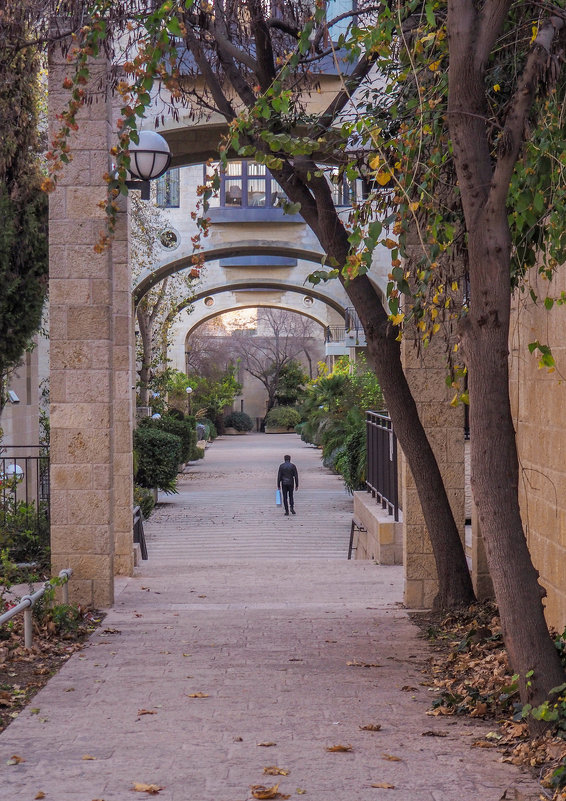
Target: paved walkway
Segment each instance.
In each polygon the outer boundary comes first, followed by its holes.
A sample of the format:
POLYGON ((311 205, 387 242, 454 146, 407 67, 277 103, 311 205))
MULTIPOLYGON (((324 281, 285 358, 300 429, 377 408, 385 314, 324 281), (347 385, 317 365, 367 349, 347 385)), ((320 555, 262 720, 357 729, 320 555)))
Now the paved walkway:
MULTIPOLYGON (((2 801, 133 801, 148 795, 131 793, 135 783, 163 787, 158 796, 163 801, 252 801, 251 786, 279 784, 279 792, 312 801, 498 801, 502 798, 536 801, 538 785, 515 767, 500 763, 498 751, 470 747, 489 728, 481 722, 427 717, 430 698, 420 671, 426 648, 401 606, 401 569, 336 558, 333 544, 324 559, 295 558, 300 549, 323 543, 329 522, 321 508, 308 525, 270 510, 272 471, 266 464, 278 464, 281 441, 269 445, 267 437, 242 440, 246 455, 237 513, 247 517, 251 505, 264 514, 261 528, 274 550, 259 545, 259 526, 252 536, 263 558, 255 558, 245 550, 245 530, 236 525, 237 514, 227 505, 224 517, 216 504, 199 520, 216 520, 217 534, 202 538, 198 545, 203 560, 177 558, 162 542, 174 535, 181 549, 194 535, 191 517, 179 504, 170 505, 160 533, 152 526, 150 552, 153 555, 134 578, 121 581, 115 607, 81 653, 74 655, 0 738, 0 798, 2 801), (258 474, 259 450, 275 447, 258 474), (264 775, 264 767, 277 766, 285 775, 264 775), (329 746, 352 746, 348 752, 328 752, 329 746), (378 731, 363 730, 369 724, 382 726, 378 731)), ((297 507, 306 522, 308 493, 327 493, 326 501, 340 505, 346 503, 338 481, 320 468, 309 489, 307 462, 311 452, 289 437, 286 448, 304 466, 304 493, 297 496, 297 507)), ((213 479, 207 471, 234 475, 234 441, 225 439, 212 446, 194 481, 202 497, 216 494, 213 479)))

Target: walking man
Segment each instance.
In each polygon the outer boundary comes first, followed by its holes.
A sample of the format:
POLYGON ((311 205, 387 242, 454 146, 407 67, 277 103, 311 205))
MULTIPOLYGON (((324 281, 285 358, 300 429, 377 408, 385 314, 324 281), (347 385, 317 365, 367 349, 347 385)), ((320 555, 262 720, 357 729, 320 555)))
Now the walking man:
POLYGON ((282 490, 284 509, 285 507, 285 515, 289 516, 289 507, 292 515, 296 514, 294 507, 294 489, 298 489, 299 484, 298 477, 298 472, 296 466, 292 463, 290 455, 284 455, 284 461, 279 467, 277 479, 277 488, 282 490))

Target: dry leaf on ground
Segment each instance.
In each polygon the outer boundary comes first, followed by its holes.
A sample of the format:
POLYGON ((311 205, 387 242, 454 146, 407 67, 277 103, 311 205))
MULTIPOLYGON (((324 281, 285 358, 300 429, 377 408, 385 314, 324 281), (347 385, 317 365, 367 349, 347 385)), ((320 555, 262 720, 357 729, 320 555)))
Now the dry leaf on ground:
POLYGON ((289 775, 290 771, 286 769, 275 766, 268 766, 263 768, 264 774, 271 775, 281 775, 285 776, 289 775))
POLYGON ((153 715, 157 714, 157 712, 153 710, 141 709, 139 709, 137 714, 139 715, 137 716, 149 715, 153 715))
POLYGON ((353 750, 353 746, 350 744, 346 745, 338 744, 336 745, 327 747, 326 750, 329 752, 347 752, 353 750))
POLYGON ((82 760, 88 761, 91 760, 96 760, 96 757, 93 756, 88 754, 86 754, 82 756, 82 760))
POLYGON ((371 667, 382 667, 383 665, 376 663, 361 662, 356 660, 347 661, 346 665, 348 666, 368 668, 371 667))
POLYGON ((36 800, 43 799, 46 797, 44 792, 43 791, 39 791, 34 798, 36 800))
POLYGON ((190 698, 206 698, 210 697, 208 693, 196 692, 198 693, 188 694, 189 699, 190 698))
POLYGON ((401 758, 387 753, 383 753, 382 756, 383 759, 389 761, 393 761, 397 762, 398 761, 402 761, 402 759, 401 758))
POLYGON ((165 788, 154 784, 134 783, 133 787, 132 789, 137 792, 143 792, 147 793, 151 795, 155 795, 165 788))
POLYGON ((395 789, 395 786, 391 784, 384 782, 376 782, 369 785, 373 788, 386 789, 395 789))
POLYGON ((366 724, 366 725, 359 726, 360 730, 371 731, 380 731, 383 725, 379 724, 366 724))
POLYGON ((270 741, 263 741, 265 742, 261 742, 257 743, 257 746, 262 747, 270 747, 275 746, 278 744, 276 742, 270 741))
POLYGON ((438 737, 446 737, 448 736, 447 732, 430 730, 425 730, 427 731, 422 732, 421 736, 438 737))
POLYGON ((297 795, 301 795, 306 794, 307 791, 301 788, 296 788, 296 793, 297 795))
POLYGON ((267 787, 263 785, 255 785, 251 786, 252 796, 257 799, 277 799, 280 795, 278 791, 279 783, 271 787, 267 787))
POLYGON ((11 756, 11 758, 7 761, 7 765, 16 765, 26 761, 25 760, 25 759, 19 755, 15 754, 11 756))

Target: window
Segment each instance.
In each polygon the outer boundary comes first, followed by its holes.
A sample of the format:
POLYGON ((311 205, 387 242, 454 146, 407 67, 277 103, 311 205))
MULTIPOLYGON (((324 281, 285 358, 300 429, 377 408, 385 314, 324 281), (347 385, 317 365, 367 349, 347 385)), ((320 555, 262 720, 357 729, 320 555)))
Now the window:
POLYGON ((286 195, 264 166, 248 160, 229 162, 225 172, 221 173, 220 206, 226 208, 271 208, 280 206, 286 195))
POLYGON ((337 169, 332 169, 329 174, 327 173, 331 186, 334 205, 338 207, 343 206, 351 206, 356 199, 356 182, 348 179, 344 174, 340 177, 337 169))
MULTIPOLYGON (((329 22, 339 16, 356 10, 357 5, 355 0, 327 0, 326 5, 326 18, 329 22)), ((336 43, 342 33, 345 37, 348 33, 348 29, 356 19, 352 15, 340 20, 329 28, 330 39, 336 43)))
POLYGON ((170 170, 156 180, 157 198, 157 206, 164 208, 178 208, 180 205, 180 190, 179 168, 175 168, 170 170))

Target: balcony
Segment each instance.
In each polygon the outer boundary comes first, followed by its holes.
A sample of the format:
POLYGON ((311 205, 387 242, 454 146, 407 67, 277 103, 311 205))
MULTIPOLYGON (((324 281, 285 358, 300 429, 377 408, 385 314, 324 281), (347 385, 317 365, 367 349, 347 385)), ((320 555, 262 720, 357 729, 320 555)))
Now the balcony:
POLYGON ((344 326, 327 326, 325 330, 325 348, 326 356, 335 356, 348 355, 350 348, 361 347, 365 347, 367 343, 364 331, 358 316, 352 306, 345 310, 345 315, 344 326))

